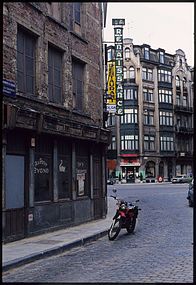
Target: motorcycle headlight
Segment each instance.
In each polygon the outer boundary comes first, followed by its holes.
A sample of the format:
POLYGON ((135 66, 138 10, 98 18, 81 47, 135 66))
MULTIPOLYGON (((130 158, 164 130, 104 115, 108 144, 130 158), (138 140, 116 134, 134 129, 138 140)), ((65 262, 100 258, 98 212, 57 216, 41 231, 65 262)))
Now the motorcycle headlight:
POLYGON ((126 206, 125 204, 121 204, 120 208, 123 210, 125 210, 126 206))

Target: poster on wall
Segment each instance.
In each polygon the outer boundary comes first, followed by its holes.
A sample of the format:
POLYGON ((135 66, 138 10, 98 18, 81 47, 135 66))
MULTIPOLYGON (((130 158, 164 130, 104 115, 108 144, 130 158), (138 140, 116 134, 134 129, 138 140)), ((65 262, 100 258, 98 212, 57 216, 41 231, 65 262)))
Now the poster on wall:
POLYGON ((85 184, 86 170, 77 170, 77 175, 78 191, 78 196, 80 196, 84 195, 85 191, 85 184))

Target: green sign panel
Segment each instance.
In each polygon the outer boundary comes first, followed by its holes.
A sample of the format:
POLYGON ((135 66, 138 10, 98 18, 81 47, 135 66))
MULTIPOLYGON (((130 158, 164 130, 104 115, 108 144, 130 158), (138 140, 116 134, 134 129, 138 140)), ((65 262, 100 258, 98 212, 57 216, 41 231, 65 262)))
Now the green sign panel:
POLYGON ((125 25, 125 19, 112 19, 112 25, 125 25))

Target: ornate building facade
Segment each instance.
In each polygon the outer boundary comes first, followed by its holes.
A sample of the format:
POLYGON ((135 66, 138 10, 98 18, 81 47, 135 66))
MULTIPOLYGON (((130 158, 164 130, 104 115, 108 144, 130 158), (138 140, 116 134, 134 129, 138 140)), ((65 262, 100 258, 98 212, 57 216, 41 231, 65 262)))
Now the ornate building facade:
MULTIPOLYGON (((132 39, 127 38, 123 40, 124 70, 124 115, 119 117, 113 114, 109 114, 107 124, 107 128, 112 131, 112 141, 108 151, 108 176, 115 176, 121 179, 125 182, 132 182, 136 179, 148 182, 163 181, 170 181, 172 176, 179 174, 186 174, 191 176, 193 171, 192 167, 193 161, 193 94, 191 69, 186 60, 185 53, 180 49, 173 55, 167 53, 164 49, 160 48, 156 50, 146 44, 140 45, 134 45, 132 39), (116 123, 119 119, 120 123, 116 123)), ((108 61, 114 60, 114 46, 107 46, 108 61)))

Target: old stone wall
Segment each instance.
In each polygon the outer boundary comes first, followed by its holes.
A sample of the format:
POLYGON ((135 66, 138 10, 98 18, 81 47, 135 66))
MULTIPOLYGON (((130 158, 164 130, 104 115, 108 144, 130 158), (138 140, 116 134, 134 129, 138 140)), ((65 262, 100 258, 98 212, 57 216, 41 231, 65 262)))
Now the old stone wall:
POLYGON ((82 60, 86 65, 84 104, 84 114, 90 118, 90 123, 98 126, 102 126, 102 117, 103 89, 101 75, 102 64, 101 57, 101 15, 100 6, 95 3, 82 3, 82 16, 81 27, 74 25, 72 12, 73 8, 73 3, 59 2, 48 4, 50 2, 4 2, 3 7, 3 78, 16 82, 17 30, 18 26, 22 26, 32 33, 35 37, 37 46, 36 57, 36 98, 44 101, 48 103, 47 95, 48 91, 47 85, 48 79, 48 44, 52 44, 63 52, 63 106, 66 110, 73 111, 72 96, 72 57, 82 60))

